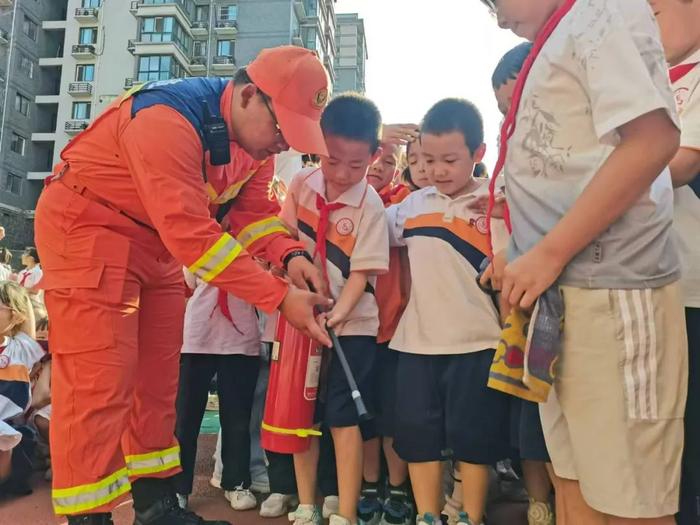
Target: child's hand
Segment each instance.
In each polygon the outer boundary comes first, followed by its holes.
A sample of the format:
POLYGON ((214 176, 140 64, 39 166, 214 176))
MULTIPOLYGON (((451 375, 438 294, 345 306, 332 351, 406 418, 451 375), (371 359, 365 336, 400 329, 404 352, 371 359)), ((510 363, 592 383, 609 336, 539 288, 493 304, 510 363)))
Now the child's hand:
MULTIPOLYGON (((486 215, 488 210, 489 200, 489 195, 482 195, 471 201, 471 202, 468 206, 470 210, 486 215)), ((495 196, 495 205, 492 211, 492 218, 503 219, 505 214, 505 204, 506 200, 505 196, 502 192, 498 192, 495 196)))
POLYGON ((488 267, 484 272, 480 280, 481 286, 486 287, 489 283, 492 289, 498 291, 502 290, 504 270, 507 264, 506 250, 501 250, 500 252, 496 253, 488 267))
POLYGON ((345 321, 349 313, 347 310, 337 304, 326 314, 326 323, 330 328, 334 328, 345 321))
POLYGON ((420 134, 418 125, 413 124, 395 124, 391 125, 384 125, 382 131, 381 144, 395 144, 404 145, 414 141, 418 138, 420 134))
POLYGON ((541 294, 547 290, 556 280, 563 270, 565 264, 554 255, 537 245, 531 250, 506 266, 504 271, 502 292, 504 298, 511 306, 526 309, 532 307, 541 294))

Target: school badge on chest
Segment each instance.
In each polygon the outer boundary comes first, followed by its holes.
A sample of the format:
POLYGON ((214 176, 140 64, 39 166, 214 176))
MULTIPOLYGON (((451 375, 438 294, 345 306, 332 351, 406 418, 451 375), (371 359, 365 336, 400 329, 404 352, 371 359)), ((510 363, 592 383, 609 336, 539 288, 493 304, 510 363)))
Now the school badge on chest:
POLYGON ((481 216, 475 219, 471 219, 470 222, 477 230, 480 234, 486 234, 488 231, 487 216, 481 216))
POLYGON ((0 355, 0 369, 4 369, 8 367, 10 363, 10 360, 8 356, 4 355, 0 355))
POLYGON ((346 236, 351 234, 354 230, 354 224, 352 220, 348 218, 342 218, 337 222, 336 226, 336 230, 339 235, 346 236))

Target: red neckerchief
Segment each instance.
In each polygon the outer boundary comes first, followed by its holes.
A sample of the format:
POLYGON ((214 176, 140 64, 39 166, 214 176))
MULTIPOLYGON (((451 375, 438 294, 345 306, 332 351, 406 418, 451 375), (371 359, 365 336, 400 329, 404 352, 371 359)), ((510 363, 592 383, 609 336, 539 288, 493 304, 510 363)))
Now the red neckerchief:
POLYGON ((379 194, 385 206, 391 203, 391 199, 406 188, 406 186, 402 184, 398 184, 392 188, 388 191, 385 192, 383 191, 379 194))
POLYGON ((672 85, 680 80, 693 70, 700 62, 696 62, 694 63, 683 64, 669 68, 669 77, 672 85))
POLYGON ((224 317, 230 321, 234 328, 240 335, 244 335, 243 333, 237 326, 233 319, 228 303, 228 293, 222 289, 218 289, 217 304, 212 311, 210 318, 211 318, 218 307, 224 317))
MULTIPOLYGON (((507 152, 507 145, 515 130, 517 116, 526 80, 537 57, 553 32, 575 4, 576 0, 567 0, 560 8, 556 10, 545 24, 534 42, 532 48, 523 65, 515 84, 511 105, 501 128, 498 160, 489 184, 489 202, 487 212, 487 233, 489 242, 490 256, 493 257, 493 250, 491 234, 491 222, 492 214, 495 204, 495 195, 496 181, 504 166, 507 152)), ((512 232, 509 209, 504 202, 504 219, 509 232, 512 232)))
POLYGON ((19 285, 24 287, 25 284, 27 280, 30 275, 30 271, 29 270, 25 270, 19 282, 19 285))
POLYGON ((316 245, 314 255, 318 254, 322 265, 322 270, 326 283, 329 283, 327 268, 326 241, 327 231, 330 220, 330 212, 344 208, 346 204, 338 203, 327 203, 323 197, 317 193, 316 196, 316 206, 319 213, 319 220, 316 235, 316 245))

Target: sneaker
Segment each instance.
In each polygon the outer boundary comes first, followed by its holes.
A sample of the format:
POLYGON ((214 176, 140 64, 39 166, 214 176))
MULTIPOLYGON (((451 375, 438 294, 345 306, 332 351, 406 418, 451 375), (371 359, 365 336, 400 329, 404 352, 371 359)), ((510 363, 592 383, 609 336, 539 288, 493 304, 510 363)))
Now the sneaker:
POLYGON ((324 519, 330 519, 331 515, 338 514, 339 510, 339 500, 338 496, 332 495, 334 496, 325 496, 322 511, 322 515, 324 519))
POLYGON ((416 516, 416 525, 440 525, 441 523, 440 518, 436 518, 432 513, 424 513, 426 514, 416 516))
POLYGON ((294 524, 292 525, 322 525, 323 521, 321 515, 317 506, 313 505, 299 505, 295 511, 288 514, 288 520, 294 524))
POLYGON ((551 505, 548 503, 542 502, 538 502, 530 498, 527 516, 528 518, 528 525, 554 525, 555 521, 551 505))
POLYGON ((107 513, 101 513, 99 514, 93 514, 73 516, 68 516, 68 525, 114 525, 112 519, 111 514, 107 513))
POLYGON ((283 516, 288 513, 293 504, 294 496, 277 493, 271 493, 261 505, 260 512, 260 516, 264 518, 275 518, 283 516))
POLYGON ((358 521, 359 525, 378 525, 382 518, 383 508, 382 504, 376 495, 374 496, 363 496, 360 500, 357 507, 358 521))
POLYGON ((209 482, 212 487, 219 489, 221 489, 221 477, 219 477, 215 475, 213 475, 210 480, 209 482))
POLYGON ((253 509, 257 506, 257 501, 253 493, 249 489, 245 489, 241 486, 232 491, 224 491, 225 498, 229 501, 232 508, 237 511, 245 511, 253 509))
POLYGON ((184 494, 177 494, 178 505, 184 510, 186 510, 188 506, 188 500, 189 496, 184 494))
POLYGON ((352 525, 350 521, 344 517, 338 514, 332 514, 329 519, 329 525, 352 525))
POLYGON ((474 525, 473 523, 466 512, 462 511, 458 513, 457 522, 458 525, 474 525))
POLYGON ((407 525, 411 522, 411 518, 413 514, 413 507, 406 499, 391 496, 384 502, 382 519, 380 525, 407 525))
MULTIPOLYGON (((167 496, 166 497, 150 506, 147 510, 135 512, 135 518, 134 525, 232 525, 228 521, 206 520, 194 513, 181 509, 175 496, 167 496)), ((91 525, 94 522, 84 522, 91 525)), ((111 525, 111 521, 105 523, 111 525)), ((83 522, 75 522, 81 525, 83 522)), ((95 522, 101 524, 103 522, 95 522)))

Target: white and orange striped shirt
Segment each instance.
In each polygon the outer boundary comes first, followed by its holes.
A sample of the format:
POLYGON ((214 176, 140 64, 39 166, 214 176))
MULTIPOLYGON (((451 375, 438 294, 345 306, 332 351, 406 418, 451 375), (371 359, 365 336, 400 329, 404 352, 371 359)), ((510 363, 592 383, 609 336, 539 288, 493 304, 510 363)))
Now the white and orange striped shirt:
MULTIPOLYGON (((325 204, 343 206, 330 212, 326 238, 326 271, 328 276, 330 292, 334 298, 338 298, 351 272, 360 271, 370 274, 365 292, 342 326, 335 331, 342 336, 354 335, 377 336, 379 326, 377 302, 374 293, 377 275, 387 272, 389 263, 389 246, 384 205, 375 190, 364 179, 332 202, 326 203, 325 182, 321 168, 308 168, 297 174, 291 184, 280 215, 287 228, 303 242, 310 254, 316 252, 316 237, 320 220, 316 197, 320 195, 325 204)), ((315 262, 319 267, 322 263, 316 255, 315 262)))

